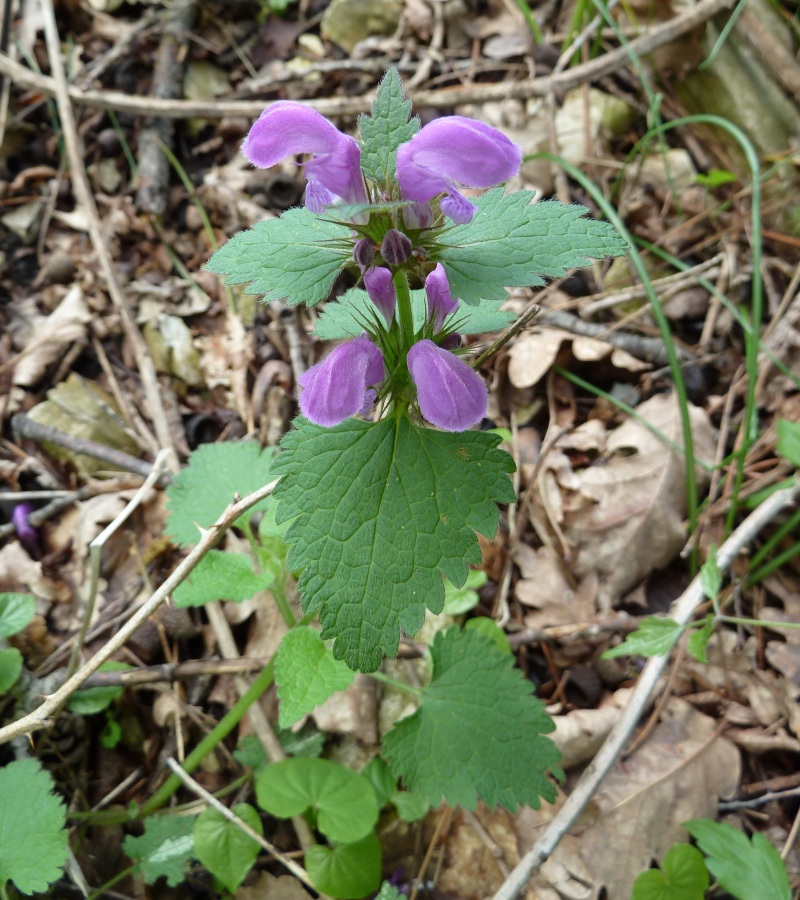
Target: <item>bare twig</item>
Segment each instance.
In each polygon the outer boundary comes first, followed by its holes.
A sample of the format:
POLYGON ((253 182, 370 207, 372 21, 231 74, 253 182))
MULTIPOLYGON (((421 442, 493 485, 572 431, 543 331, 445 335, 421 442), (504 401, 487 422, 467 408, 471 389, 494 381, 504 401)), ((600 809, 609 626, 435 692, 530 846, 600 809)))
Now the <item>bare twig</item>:
MULTIPOLYGON (((483 84, 444 90, 420 91, 412 94, 411 98, 419 107, 442 108, 463 104, 545 96, 551 92, 563 92, 582 84, 597 80, 627 66, 631 52, 641 57, 693 30, 714 16, 732 7, 736 0, 702 0, 698 4, 622 47, 609 52, 600 57, 556 75, 494 84, 483 84)), ((75 103, 139 115, 184 119, 193 117, 218 118, 233 116, 255 118, 264 110, 264 101, 161 100, 150 97, 138 97, 118 91, 86 90, 70 87, 68 96, 75 103)), ((51 95, 57 94, 54 78, 35 73, 4 55, 0 55, 0 74, 9 75, 18 86, 51 95)), ((373 98, 369 96, 353 98, 345 97, 308 100, 307 105, 328 116, 354 116, 366 109, 373 98)))
POLYGON ((84 157, 72 107, 72 95, 66 79, 52 0, 40 0, 49 61, 53 75, 50 80, 51 92, 56 98, 64 143, 69 165, 76 200, 86 215, 90 237, 113 305, 119 316, 125 334, 133 350, 156 435, 160 446, 170 451, 170 465, 177 469, 177 460, 165 412, 161 400, 161 394, 153 361, 117 280, 112 260, 105 242, 98 211, 83 161, 84 157))
POLYGON ((163 583, 114 636, 69 679, 30 714, 0 729, 0 744, 47 726, 50 718, 75 690, 107 660, 126 643, 131 636, 159 607, 198 564, 204 555, 213 548, 227 529, 253 506, 271 494, 277 484, 276 480, 229 506, 209 529, 203 532, 199 542, 163 583))
MULTIPOLYGON (((494 896, 494 900, 513 900, 524 888, 528 880, 550 856, 591 799, 626 745, 650 697, 670 658, 669 654, 650 658, 644 668, 620 718, 591 764, 586 769, 577 785, 542 836, 526 854, 494 896)), ((787 507, 797 502, 800 497, 800 480, 793 487, 773 494, 750 515, 721 547, 717 555, 717 562, 721 570, 728 570, 742 549, 754 539, 760 531, 787 507)), ((670 616, 681 625, 687 625, 705 598, 699 574, 673 605, 670 616)))
POLYGON ((184 784, 189 789, 217 811, 227 820, 236 825, 304 884, 316 893, 318 893, 306 871, 292 859, 284 855, 274 846, 204 788, 171 757, 166 760, 166 764, 171 770, 184 784))

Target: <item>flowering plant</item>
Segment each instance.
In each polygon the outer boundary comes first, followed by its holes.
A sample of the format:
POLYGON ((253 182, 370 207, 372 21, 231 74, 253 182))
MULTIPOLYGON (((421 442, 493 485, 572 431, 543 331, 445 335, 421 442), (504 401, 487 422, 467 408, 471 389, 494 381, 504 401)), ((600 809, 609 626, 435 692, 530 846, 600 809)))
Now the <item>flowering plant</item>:
POLYGON ((531 286, 602 256, 621 254, 624 245, 607 223, 585 218, 585 208, 552 202, 534 203, 531 191, 504 194, 502 184, 518 173, 522 151, 495 128, 458 116, 442 117, 423 127, 410 115, 397 72, 392 69, 381 83, 371 115, 360 117, 360 144, 303 104, 281 101, 268 107, 247 135, 242 151, 256 166, 270 166, 298 154, 309 154, 305 208, 294 209, 234 237, 212 257, 208 268, 266 298, 313 306, 329 298, 334 280, 342 268, 352 272, 359 285, 329 304, 315 324, 319 338, 345 340, 299 378, 301 416, 284 440, 277 464, 277 521, 292 521, 286 536, 305 611, 319 613, 323 638, 334 639, 334 655, 352 668, 370 673, 396 652, 401 634, 414 635, 423 623, 426 607, 436 614, 444 608, 444 576, 459 587, 481 557, 476 532, 492 537, 498 522, 497 503, 514 503, 513 462, 494 433, 474 429, 487 413, 487 389, 480 375, 465 360, 464 336, 505 327, 512 317, 500 309, 506 286, 531 286), (475 200, 464 195, 463 186, 491 189, 475 200))

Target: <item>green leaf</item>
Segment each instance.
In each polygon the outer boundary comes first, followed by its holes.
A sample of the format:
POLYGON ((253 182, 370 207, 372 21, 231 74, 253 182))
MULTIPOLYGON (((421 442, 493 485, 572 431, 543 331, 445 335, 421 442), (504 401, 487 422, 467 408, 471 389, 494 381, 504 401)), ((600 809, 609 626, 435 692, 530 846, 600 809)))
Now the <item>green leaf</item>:
POLYGON ((464 626, 465 630, 473 631, 480 634, 491 641, 497 649, 507 654, 513 654, 506 634, 497 624, 493 619, 485 616, 479 616, 468 620, 464 626))
MULTIPOLYGON (((74 692, 67 702, 67 706, 71 711, 81 715, 93 715, 104 711, 117 699, 124 693, 124 686, 109 686, 80 689, 74 692)), ((102 664, 98 671, 124 671, 133 668, 129 664, 112 660, 102 664)))
POLYGON ((777 439, 776 446, 776 452, 782 457, 798 468, 800 468, 800 422, 791 422, 787 420, 779 419, 776 424, 777 439))
POLYGON ((400 819, 406 822, 414 822, 424 817, 430 808, 430 804, 425 798, 418 794, 407 791, 398 791, 392 796, 391 801, 395 808, 400 819))
POLYGON ((706 648, 714 628, 714 620, 713 616, 708 616, 701 628, 691 631, 687 640, 687 650, 696 660, 702 663, 707 663, 707 657, 706 648))
POLYGON ((762 834, 755 832, 750 840, 740 831, 724 823, 716 823, 708 819, 697 819, 683 823, 706 857, 706 867, 722 887, 739 900, 791 900, 791 892, 788 874, 779 853, 762 834))
POLYGON ((360 671, 375 671, 385 654, 393 657, 397 650, 401 630, 413 636, 423 624, 426 604, 433 613, 441 612, 445 595, 441 573, 457 586, 465 583, 469 563, 478 564, 482 554, 474 531, 493 537, 498 522, 497 502, 514 503, 514 490, 507 473, 513 470, 513 459, 497 447, 499 437, 481 432, 450 433, 418 428, 405 417, 392 417, 375 424, 349 419, 334 428, 320 428, 301 418, 281 442, 286 451, 277 460, 273 473, 283 476, 276 490, 279 522, 295 517, 285 539, 293 545, 288 562, 293 569, 302 571, 299 582, 305 612, 319 611, 323 639, 335 638, 334 655, 360 671))
POLYGON ((378 817, 378 807, 374 791, 366 779, 345 766, 326 759, 301 758, 284 760, 270 765, 257 776, 255 786, 258 803, 264 810, 275 816, 286 818, 303 813, 309 807, 316 811, 318 829, 331 840, 346 842, 358 841, 374 827, 378 817))
POLYGON ((401 777, 408 788, 437 808, 443 797, 449 805, 475 809, 479 798, 492 807, 500 805, 512 811, 524 803, 538 809, 542 797, 552 803, 556 796, 555 786, 547 777, 551 769, 557 776, 560 754, 554 743, 542 735, 555 729, 541 702, 531 694, 531 685, 514 665, 512 656, 498 649, 493 642, 477 632, 455 628, 437 634, 430 648, 433 665, 432 683, 424 690, 420 707, 412 716, 399 722, 384 738, 384 752, 396 776, 401 777))
POLYGON ((445 597, 443 610, 444 614, 453 616, 463 614, 474 608, 479 602, 478 588, 482 587, 488 579, 486 572, 480 569, 471 569, 463 587, 457 588, 448 581, 444 583, 445 597))
POLYGON ((361 773, 371 784, 375 792, 379 809, 389 804, 394 805, 400 818, 404 821, 411 822, 422 818, 429 809, 429 804, 424 798, 410 792, 398 790, 395 777, 392 773, 387 763, 380 757, 375 757, 364 768, 361 773))
POLYGON ((165 877, 168 886, 176 886, 182 883, 190 861, 194 856, 193 817, 160 815, 147 818, 144 822, 144 832, 140 837, 126 836, 123 842, 123 851, 136 862, 138 870, 147 884, 153 884, 161 877, 165 877))
POLYGON ((345 690, 354 681, 354 672, 343 663, 335 659, 320 637, 317 631, 309 627, 295 627, 283 639, 279 648, 275 664, 275 678, 280 705, 279 714, 279 725, 283 728, 288 728, 337 691, 345 690))
POLYGON ((695 848, 687 844, 675 844, 667 852, 659 869, 652 869, 641 873, 634 882, 631 900, 702 900, 709 885, 709 876, 701 853, 695 848))
MULTIPOLYGON (((376 308, 365 291, 359 288, 352 288, 334 302, 328 303, 315 323, 314 334, 322 340, 335 340, 359 336, 365 329, 370 330, 378 313, 376 308)), ((486 301, 479 306, 461 305, 445 319, 444 328, 455 330, 462 334, 481 334, 507 328, 516 318, 513 312, 500 309, 502 300, 486 301)), ((424 290, 413 290, 411 296, 414 330, 422 328, 427 315, 427 300, 424 290)))
POLYGON ((10 690, 16 682, 22 672, 23 664, 23 660, 22 655, 18 649, 14 648, 0 649, 0 695, 10 690))
POLYGON ((275 579, 271 571, 254 572, 252 559, 247 554, 210 550, 186 579, 173 593, 175 607, 199 606, 211 601, 222 600, 240 602, 251 597, 270 586, 275 579))
MULTIPOLYGON (((235 892, 250 870, 259 852, 260 846, 236 824, 230 821, 214 808, 208 807, 195 820, 193 832, 196 857, 230 892, 235 892)), ((263 835, 263 829, 258 812, 249 804, 241 803, 233 806, 231 811, 259 834, 263 835)))
POLYGON ((669 652, 682 633, 684 628, 672 619, 661 617, 647 616, 640 624, 639 628, 626 636, 622 644, 605 651, 602 655, 603 660, 623 656, 641 655, 646 657, 663 655, 669 652))
POLYGON ((375 898, 375 900, 406 900, 406 895, 400 893, 398 889, 392 885, 388 881, 384 881, 378 893, 375 898))
POLYGON ((449 245, 431 257, 444 265, 453 295, 472 305, 484 300, 501 300, 507 296, 503 286, 534 286, 544 283, 540 276, 557 277, 563 275, 571 268, 589 266, 590 260, 625 254, 627 245, 609 223, 585 217, 586 208, 575 205, 564 205, 556 201, 531 202, 535 194, 528 190, 505 195, 502 188, 497 188, 476 199, 478 211, 470 223, 457 226, 443 233, 440 241, 449 245))
POLYGON ((409 121, 411 102, 406 100, 398 70, 390 67, 380 82, 370 116, 360 115, 358 123, 362 141, 361 167, 366 177, 386 187, 394 177, 397 147, 410 140, 420 127, 419 119, 415 117, 409 121))
POLYGON ((44 893, 50 884, 60 878, 69 852, 68 833, 65 827, 66 809, 60 797, 55 793, 52 777, 33 758, 10 762, 0 770, 0 888, 10 879, 23 894, 44 893))
MULTIPOLYGON (((186 547, 194 546, 200 538, 200 528, 207 529, 215 522, 237 495, 242 497, 264 486, 276 477, 272 472, 274 449, 263 450, 254 442, 203 444, 191 454, 188 466, 175 476, 167 491, 167 513, 166 532, 176 544, 186 547)), ((275 505, 272 497, 268 497, 250 510, 248 518, 256 511, 264 511, 275 505)))
POLYGON ((731 171, 712 168, 706 173, 697 174, 694 179, 696 183, 708 188, 715 188, 730 183, 734 182, 738 179, 731 171))
POLYGON ((227 276, 226 281, 232 284, 250 283, 246 293, 263 295, 265 301, 283 299, 290 305, 305 303, 312 306, 327 298, 335 278, 341 268, 352 261, 352 241, 349 227, 318 216, 303 208, 293 208, 278 218, 259 222, 253 228, 235 235, 211 257, 206 267, 214 273, 227 276))
POLYGON ((17 634, 27 626, 35 614, 35 598, 29 594, 11 592, 9 593, 0 593, 0 638, 5 638, 17 634))
POLYGON ((376 834, 372 832, 358 842, 341 844, 332 848, 319 845, 310 848, 305 855, 305 867, 315 887, 321 892, 343 900, 359 900, 377 889, 381 879, 381 848, 376 834))
POLYGON ((718 564, 717 557, 717 549, 716 545, 712 545, 708 558, 701 568, 700 574, 701 586, 705 596, 715 602, 719 594, 722 584, 723 573, 718 564))

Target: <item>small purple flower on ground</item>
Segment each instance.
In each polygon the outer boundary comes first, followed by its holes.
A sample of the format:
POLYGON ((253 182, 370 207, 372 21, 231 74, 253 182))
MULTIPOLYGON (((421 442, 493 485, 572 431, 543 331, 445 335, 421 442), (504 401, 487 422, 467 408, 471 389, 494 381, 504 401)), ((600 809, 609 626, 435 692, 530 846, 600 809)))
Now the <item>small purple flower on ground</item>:
POLYGON ((479 375, 462 360, 428 340, 423 340, 416 343, 407 353, 407 366, 416 387, 419 407, 423 417, 429 422, 445 431, 464 431, 477 424, 486 414, 488 403, 487 389, 479 375))
POLYGON ((242 146, 243 152, 254 165, 263 168, 271 167, 287 157, 310 152, 312 158, 304 165, 307 180, 306 205, 313 213, 320 213, 338 198, 347 203, 366 203, 367 199, 360 168, 360 148, 354 139, 342 133, 318 112, 299 103, 288 101, 279 101, 268 107, 251 128, 242 146))
POLYGON ((458 116, 438 118, 425 126, 410 141, 398 148, 396 173, 404 198, 416 201, 427 201, 443 193, 447 195, 440 203, 440 210, 457 224, 467 224, 474 216, 476 207, 456 189, 456 184, 479 188, 488 188, 506 181, 518 172, 521 162, 521 149, 498 130, 481 122, 458 116))
POLYGON ((452 298, 449 285, 445 271, 441 264, 437 264, 433 271, 427 277, 425 283, 425 289, 428 302, 428 314, 434 329, 434 333, 438 333, 441 329, 447 316, 457 308, 458 300, 452 298))
POLYGON ((396 301, 396 290, 392 278, 392 274, 390 270, 384 267, 375 267, 364 273, 364 284, 369 297, 381 312, 386 322, 387 326, 391 326, 395 311, 396 301))
POLYGON ((297 380, 304 389, 299 397, 299 405, 304 416, 314 423, 326 427, 333 427, 351 416, 368 411, 375 399, 377 392, 369 389, 384 379, 384 365, 382 353, 366 336, 362 336, 338 346, 323 360, 311 368, 297 380))

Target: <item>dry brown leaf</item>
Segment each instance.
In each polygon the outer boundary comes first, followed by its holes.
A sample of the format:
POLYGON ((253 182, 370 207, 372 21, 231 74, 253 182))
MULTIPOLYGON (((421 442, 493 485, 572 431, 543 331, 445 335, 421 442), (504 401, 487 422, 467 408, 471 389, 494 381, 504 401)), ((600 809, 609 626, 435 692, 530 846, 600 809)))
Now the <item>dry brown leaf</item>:
POLYGON ((545 328, 522 335, 514 344, 509 352, 508 376, 513 386, 519 388, 531 387, 540 381, 557 361, 567 364, 570 356, 582 362, 609 360, 614 367, 631 372, 638 372, 649 368, 648 364, 637 359, 627 352, 602 341, 591 338, 577 337, 562 329, 545 328))
POLYGON ((317 706, 310 714, 319 730, 327 734, 353 734, 362 744, 375 745, 378 741, 377 718, 377 698, 376 681, 362 674, 357 674, 353 683, 345 690, 334 693, 323 703, 317 706))
POLYGON ((33 320, 27 344, 31 348, 15 366, 13 380, 15 385, 28 387, 36 383, 42 376, 48 367, 65 353, 71 345, 85 338, 87 323, 91 320, 92 315, 85 301, 81 288, 77 285, 73 285, 61 302, 49 316, 39 316, 33 320))
POLYGON ((715 735, 717 723, 678 698, 671 698, 663 713, 661 722, 643 746, 627 759, 617 762, 577 825, 571 831, 572 838, 562 842, 534 881, 538 887, 557 887, 561 897, 596 897, 602 887, 608 900, 629 900, 634 879, 655 860, 660 861, 671 845, 688 840, 688 834, 680 825, 688 819, 710 816, 715 817, 719 799, 731 796, 739 785, 741 764, 738 750, 724 737, 715 735), (562 893, 565 882, 573 886, 573 892, 562 893))
MULTIPOLYGON (((665 443, 637 420, 631 418, 609 435, 605 455, 601 462, 578 472, 579 485, 565 508, 563 532, 574 553, 571 563, 572 572, 580 578, 595 570, 600 578, 599 607, 607 611, 627 592, 654 570, 663 567, 673 559, 685 543, 685 467, 683 454, 665 443)), ((656 395, 638 407, 636 412, 675 444, 683 443, 677 403, 673 395, 656 395)), ((713 460, 715 444, 712 426, 705 412, 698 407, 690 406, 696 457, 703 460, 713 460)), ((706 472, 698 469, 697 478, 701 487, 708 482, 706 472)))
POLYGON ((239 888, 235 894, 236 900, 309 900, 310 895, 295 877, 288 875, 274 876, 267 872, 261 872, 251 885, 239 888))
POLYGON ((633 689, 623 687, 604 700, 598 709, 575 709, 564 715, 553 718, 557 729, 548 737, 555 742, 562 754, 561 767, 567 769, 592 758, 603 743, 611 729, 618 720, 630 697, 633 689))

